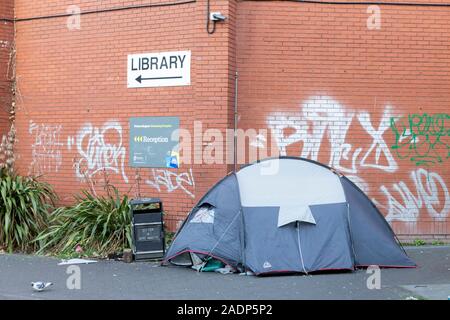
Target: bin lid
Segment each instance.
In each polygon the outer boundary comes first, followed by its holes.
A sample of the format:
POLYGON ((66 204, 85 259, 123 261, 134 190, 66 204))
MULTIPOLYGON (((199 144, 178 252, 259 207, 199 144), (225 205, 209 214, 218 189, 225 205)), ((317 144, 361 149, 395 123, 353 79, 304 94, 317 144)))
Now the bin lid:
POLYGON ((158 198, 141 198, 139 199, 134 199, 130 200, 130 205, 150 204, 155 203, 161 203, 161 200, 158 198))

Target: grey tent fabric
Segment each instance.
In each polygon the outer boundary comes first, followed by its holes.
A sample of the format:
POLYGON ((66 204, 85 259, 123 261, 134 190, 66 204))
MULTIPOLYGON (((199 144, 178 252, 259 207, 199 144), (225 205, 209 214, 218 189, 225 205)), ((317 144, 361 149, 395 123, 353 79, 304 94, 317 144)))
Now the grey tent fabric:
POLYGON ((243 207, 245 225, 244 226, 246 231, 245 246, 245 265, 252 271, 257 274, 273 272, 303 272, 299 251, 296 228, 291 225, 287 225, 280 228, 276 227, 277 225, 278 207, 243 207))
POLYGON ((347 204, 331 204, 333 205, 312 206, 311 210, 317 224, 311 224, 302 222, 288 224, 281 227, 273 228, 277 223, 278 207, 243 207, 244 212, 246 235, 246 246, 245 250, 246 264, 252 271, 258 274, 273 272, 309 272, 319 270, 352 269, 354 264, 350 240, 350 234, 347 222, 347 204), (263 242, 265 250, 260 250, 263 242))
POLYGON ((403 249, 399 244, 394 233, 382 215, 375 206, 359 188, 347 178, 342 177, 341 180, 349 205, 349 218, 352 237, 355 254, 355 266, 366 266, 375 265, 389 267, 400 267, 415 266, 414 262, 407 256, 403 249))
POLYGON ((241 253, 241 240, 239 236, 241 228, 241 209, 237 184, 237 180, 235 175, 229 175, 208 192, 191 212, 167 252, 165 256, 169 259, 181 253, 188 252, 196 252, 211 256, 222 260, 231 265, 235 266, 242 260, 241 253))
POLYGON ((316 220, 316 225, 304 224, 300 225, 300 235, 302 248, 304 255, 305 271, 347 269, 353 269, 354 261, 350 232, 347 217, 347 206, 344 202, 340 204, 317 205, 311 207, 312 212, 316 220))
POLYGON ((238 270, 249 270, 259 275, 287 272, 302 273, 329 270, 351 270, 357 267, 376 265, 386 267, 415 267, 414 262, 408 257, 396 238, 390 226, 369 198, 352 182, 324 165, 313 161, 299 158, 283 157, 284 158, 267 159, 245 167, 235 173, 230 174, 212 188, 193 209, 178 232, 162 263, 175 263, 177 258, 188 252, 195 253, 203 259, 215 258, 238 270))

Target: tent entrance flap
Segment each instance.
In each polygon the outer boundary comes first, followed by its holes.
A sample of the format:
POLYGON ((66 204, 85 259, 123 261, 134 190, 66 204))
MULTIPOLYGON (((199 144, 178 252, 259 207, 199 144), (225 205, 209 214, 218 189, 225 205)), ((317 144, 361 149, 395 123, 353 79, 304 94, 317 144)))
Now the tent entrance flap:
POLYGON ((304 222, 312 224, 316 224, 316 222, 309 206, 310 205, 283 205, 285 206, 280 206, 278 214, 278 222, 277 227, 281 227, 290 223, 297 222, 304 222))

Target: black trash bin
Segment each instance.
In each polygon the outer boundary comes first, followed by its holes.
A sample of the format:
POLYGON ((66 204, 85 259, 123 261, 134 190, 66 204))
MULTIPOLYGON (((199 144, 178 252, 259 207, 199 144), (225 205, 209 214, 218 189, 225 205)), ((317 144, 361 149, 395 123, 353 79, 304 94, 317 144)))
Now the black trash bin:
POLYGON ((163 206, 161 200, 157 198, 146 198, 144 199, 134 199, 130 201, 131 212, 132 216, 133 246, 133 253, 136 261, 154 259, 159 259, 163 257, 165 253, 165 237, 163 215, 163 206))

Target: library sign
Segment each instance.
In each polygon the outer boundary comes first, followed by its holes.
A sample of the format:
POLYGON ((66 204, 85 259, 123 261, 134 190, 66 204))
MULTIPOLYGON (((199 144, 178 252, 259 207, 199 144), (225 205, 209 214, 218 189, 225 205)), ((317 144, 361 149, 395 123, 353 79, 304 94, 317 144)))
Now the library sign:
POLYGON ((128 55, 127 78, 127 84, 128 88, 161 87, 168 86, 186 86, 191 84, 191 51, 174 51, 172 52, 147 53, 143 54, 134 54, 128 55))

